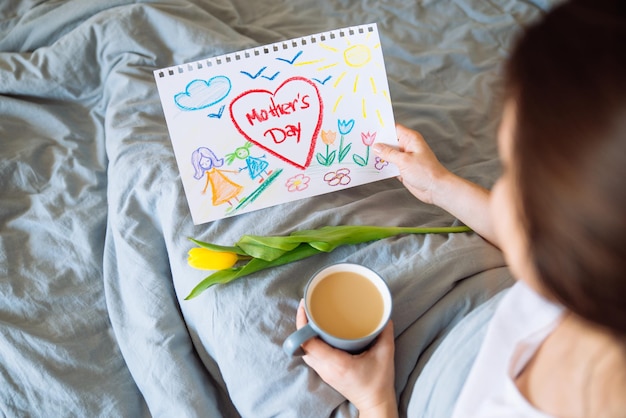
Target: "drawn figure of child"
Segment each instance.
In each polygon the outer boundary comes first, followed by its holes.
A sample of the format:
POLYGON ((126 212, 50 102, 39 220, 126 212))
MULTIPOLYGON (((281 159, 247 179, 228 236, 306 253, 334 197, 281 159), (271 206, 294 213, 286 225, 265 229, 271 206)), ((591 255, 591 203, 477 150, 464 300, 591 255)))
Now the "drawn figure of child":
POLYGON ((260 176, 259 183, 263 182, 267 176, 271 174, 272 170, 267 171, 269 164, 265 159, 265 156, 259 157, 252 157, 249 149, 253 144, 247 141, 246 144, 238 148, 232 153, 226 156, 228 165, 233 163, 235 159, 245 160, 246 164, 246 167, 240 168, 239 171, 248 170, 248 173, 253 180, 260 176))
POLYGON ((237 171, 227 170, 218 170, 217 168, 223 166, 224 160, 219 158, 209 149, 205 147, 201 147, 192 153, 191 161, 195 171, 194 178, 199 180, 206 175, 206 181, 202 193, 205 194, 209 184, 211 185, 212 199, 212 205, 217 206, 226 203, 233 207, 232 200, 239 201, 238 196, 241 192, 243 187, 229 179, 224 173, 228 172, 237 174, 237 171))

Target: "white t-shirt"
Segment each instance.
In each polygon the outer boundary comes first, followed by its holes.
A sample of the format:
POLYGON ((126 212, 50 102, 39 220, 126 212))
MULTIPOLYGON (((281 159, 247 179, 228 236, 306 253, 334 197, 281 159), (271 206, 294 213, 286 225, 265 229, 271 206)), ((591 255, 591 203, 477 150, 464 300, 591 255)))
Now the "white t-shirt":
POLYGON ((522 282, 517 282, 502 299, 491 320, 483 343, 462 390, 454 409, 453 417, 464 418, 512 417, 545 418, 550 416, 533 407, 519 391, 515 384, 514 379, 522 370, 548 335, 552 332, 562 317, 563 308, 543 298, 522 282))

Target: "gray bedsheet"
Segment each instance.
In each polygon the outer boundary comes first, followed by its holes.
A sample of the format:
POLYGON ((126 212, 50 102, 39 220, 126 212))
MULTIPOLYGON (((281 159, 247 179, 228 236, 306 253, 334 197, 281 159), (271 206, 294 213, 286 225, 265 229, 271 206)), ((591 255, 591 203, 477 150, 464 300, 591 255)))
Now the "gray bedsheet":
MULTIPOLYGON (((197 226, 191 222, 152 73, 156 69, 258 45, 362 23, 378 22, 396 121, 422 132, 443 163, 455 172, 489 188, 499 173, 495 139, 501 103, 501 64, 519 30, 550 7, 549 1, 350 1, 277 0, 69 1, 11 0, 0 3, 0 328, 0 414, 4 416, 72 416, 355 417, 355 411, 298 359, 290 359, 280 350, 283 339, 295 329, 295 310, 308 277, 321 266, 338 261, 360 262, 380 272, 393 291, 396 340, 396 386, 402 415, 422 416, 414 393, 420 373, 443 336, 469 311, 511 283, 499 251, 474 234, 407 236, 348 247, 211 288, 194 300, 182 300, 205 274, 186 266, 189 236, 229 246, 245 233, 268 235, 327 225, 455 225, 457 220, 437 208, 417 202, 395 178, 197 226)), ((456 385, 463 374, 447 373, 445 378, 456 385)))

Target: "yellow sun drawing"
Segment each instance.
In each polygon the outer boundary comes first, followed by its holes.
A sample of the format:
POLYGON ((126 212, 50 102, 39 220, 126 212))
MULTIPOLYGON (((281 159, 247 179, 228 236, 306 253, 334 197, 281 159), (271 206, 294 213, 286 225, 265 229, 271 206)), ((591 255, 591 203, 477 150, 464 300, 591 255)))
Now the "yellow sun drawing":
POLYGON ((372 45, 370 41, 371 32, 366 35, 363 43, 353 43, 347 38, 343 38, 347 44, 345 48, 332 46, 327 43, 321 42, 317 44, 327 52, 327 57, 293 64, 297 66, 319 64, 317 71, 324 72, 329 70, 334 72, 332 86, 345 93, 339 94, 332 107, 332 111, 336 112, 344 100, 346 94, 354 95, 359 106, 364 119, 368 118, 371 109, 381 126, 384 126, 383 118, 380 111, 375 105, 378 101, 378 94, 390 103, 389 95, 386 89, 379 89, 376 80, 378 74, 384 74, 384 70, 378 60, 374 59, 373 53, 380 48, 380 42, 372 45), (381 71, 377 71, 372 66, 378 67, 381 71), (374 105, 368 103, 371 98, 374 105))

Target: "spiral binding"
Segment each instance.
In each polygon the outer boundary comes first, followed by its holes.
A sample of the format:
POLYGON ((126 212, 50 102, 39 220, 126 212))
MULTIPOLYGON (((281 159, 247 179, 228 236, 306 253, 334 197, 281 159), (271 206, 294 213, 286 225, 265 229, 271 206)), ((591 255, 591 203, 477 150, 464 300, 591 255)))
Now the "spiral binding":
POLYGON ((313 44, 331 39, 341 38, 354 35, 367 33, 375 31, 376 23, 348 27, 292 39, 247 49, 210 58, 180 65, 170 67, 155 71, 159 78, 162 78, 196 70, 200 70, 206 67, 210 68, 235 61, 241 61, 255 56, 264 55, 280 51, 307 45, 309 42, 313 44))

